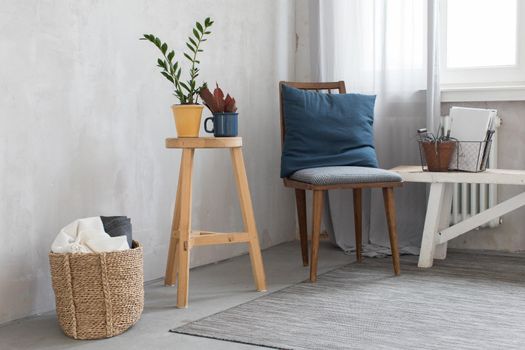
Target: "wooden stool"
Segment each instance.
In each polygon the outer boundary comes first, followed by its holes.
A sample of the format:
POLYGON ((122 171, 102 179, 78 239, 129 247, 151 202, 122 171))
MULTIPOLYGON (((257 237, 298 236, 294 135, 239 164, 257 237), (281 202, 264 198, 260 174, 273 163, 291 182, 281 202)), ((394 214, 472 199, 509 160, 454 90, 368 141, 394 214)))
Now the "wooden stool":
POLYGON ((174 213, 173 217, 169 250, 165 278, 165 285, 174 285, 177 280, 177 308, 185 308, 188 304, 188 292, 190 251, 194 246, 207 245, 241 243, 245 242, 249 244, 249 251, 255 284, 258 291, 266 291, 265 276, 249 188, 242 152, 242 137, 231 137, 217 138, 211 137, 209 138, 166 138, 166 148, 182 148, 182 155, 174 213), (192 193, 191 189, 194 152, 196 148, 229 148, 231 155, 238 191, 244 226, 244 232, 224 233, 205 231, 191 231, 191 201, 192 193))

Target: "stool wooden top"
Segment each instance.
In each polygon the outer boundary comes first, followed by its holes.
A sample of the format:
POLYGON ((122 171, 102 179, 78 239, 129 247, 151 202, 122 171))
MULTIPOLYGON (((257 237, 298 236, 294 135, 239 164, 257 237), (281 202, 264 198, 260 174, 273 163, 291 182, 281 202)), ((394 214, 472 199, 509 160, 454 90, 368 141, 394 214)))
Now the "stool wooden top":
POLYGON ((237 148, 242 146, 242 137, 197 137, 195 138, 167 138, 165 142, 167 148, 237 148))

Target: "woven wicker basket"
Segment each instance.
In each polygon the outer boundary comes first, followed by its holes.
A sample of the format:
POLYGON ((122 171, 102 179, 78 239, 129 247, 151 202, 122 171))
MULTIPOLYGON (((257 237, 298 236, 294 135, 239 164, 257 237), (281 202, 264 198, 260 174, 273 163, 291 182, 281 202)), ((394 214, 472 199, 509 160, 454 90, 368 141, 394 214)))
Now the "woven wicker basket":
POLYGON ((133 241, 133 248, 123 251, 104 253, 61 254, 49 253, 53 289, 55 294, 57 315, 59 323, 65 334, 76 339, 95 339, 111 337, 122 333, 138 321, 143 310, 144 302, 143 271, 143 250, 138 242, 133 241))

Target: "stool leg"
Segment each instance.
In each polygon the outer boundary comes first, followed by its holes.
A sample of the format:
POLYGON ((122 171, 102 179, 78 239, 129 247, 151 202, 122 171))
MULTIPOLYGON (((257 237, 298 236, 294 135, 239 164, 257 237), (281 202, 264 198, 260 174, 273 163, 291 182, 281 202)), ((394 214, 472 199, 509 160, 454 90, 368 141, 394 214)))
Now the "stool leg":
MULTIPOLYGON (((446 183, 444 186, 444 190, 443 197, 441 202, 442 206, 440 209, 440 217, 439 222, 438 231, 446 228, 450 226, 450 219, 452 204, 454 188, 454 184, 450 183, 446 183)), ((445 259, 447 254, 447 249, 448 243, 446 242, 444 243, 435 245, 434 259, 445 259)))
POLYGON ((418 264, 418 267, 423 268, 432 267, 436 245, 436 236, 438 233, 441 216, 441 211, 443 207, 443 202, 445 195, 445 184, 437 182, 431 184, 424 226, 418 264))
POLYGON ((175 205, 172 222, 170 241, 166 270, 165 275, 165 285, 169 286, 173 286, 176 282, 176 278, 178 266, 178 251, 177 247, 179 240, 180 206, 180 198, 182 174, 182 162, 181 160, 178 182, 175 205))
POLYGON ((238 191, 244 226, 250 237, 249 248, 252 270, 257 291, 266 291, 266 284, 263 264, 255 221, 250 193, 245 167, 241 148, 231 148, 231 154, 238 191))
POLYGON ((177 245, 178 257, 178 273, 177 296, 177 308, 183 308, 187 307, 188 303, 189 266, 190 252, 189 238, 191 229, 191 200, 192 170, 194 153, 194 149, 188 149, 183 149, 181 165, 182 172, 181 175, 180 203, 179 244, 177 245))

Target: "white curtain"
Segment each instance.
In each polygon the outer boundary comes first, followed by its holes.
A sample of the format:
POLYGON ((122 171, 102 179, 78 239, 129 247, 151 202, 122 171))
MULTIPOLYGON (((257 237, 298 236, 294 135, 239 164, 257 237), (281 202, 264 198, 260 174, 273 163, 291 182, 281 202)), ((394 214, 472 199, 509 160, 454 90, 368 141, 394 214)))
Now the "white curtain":
MULTIPOLYGON (((312 80, 327 81, 345 80, 348 92, 356 92, 377 95, 374 126, 376 150, 381 168, 388 169, 398 165, 420 164, 419 153, 415 135, 417 129, 432 125, 439 116, 439 96, 437 66, 437 11, 436 0, 313 0, 310 4, 312 80)), ((424 185, 408 184, 395 191, 397 211, 399 243, 401 247, 416 247, 420 244, 426 206, 426 190, 424 185)), ((350 191, 329 191, 324 224, 335 242, 344 250, 350 250, 354 245, 352 195, 350 191)), ((364 242, 382 246, 389 246, 382 194, 378 189, 364 195, 364 242)))

